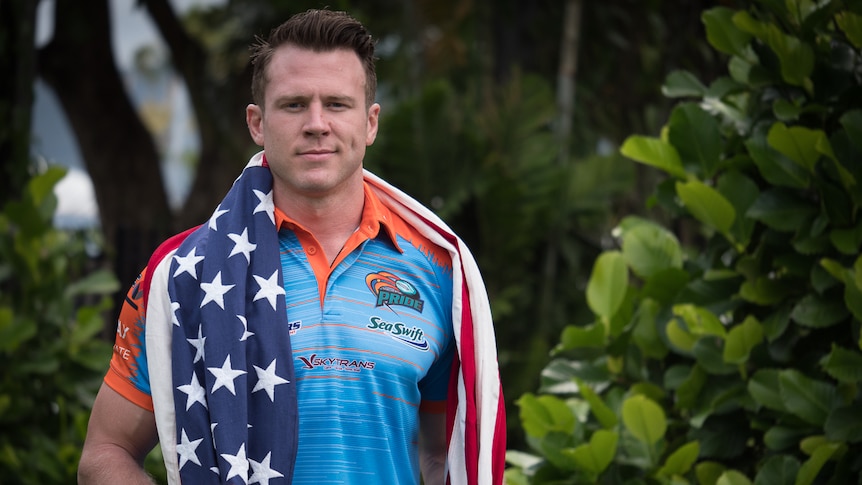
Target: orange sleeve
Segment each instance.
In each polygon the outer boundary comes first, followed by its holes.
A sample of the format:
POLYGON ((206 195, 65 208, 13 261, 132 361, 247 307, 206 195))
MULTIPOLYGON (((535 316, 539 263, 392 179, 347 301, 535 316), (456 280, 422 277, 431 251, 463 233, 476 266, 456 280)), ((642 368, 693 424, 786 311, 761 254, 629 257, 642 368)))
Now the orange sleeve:
POLYGON ((153 406, 150 390, 144 341, 145 311, 141 285, 146 271, 144 269, 127 293, 118 318, 115 341, 109 369, 105 376, 104 381, 109 387, 133 403, 152 412, 153 406))

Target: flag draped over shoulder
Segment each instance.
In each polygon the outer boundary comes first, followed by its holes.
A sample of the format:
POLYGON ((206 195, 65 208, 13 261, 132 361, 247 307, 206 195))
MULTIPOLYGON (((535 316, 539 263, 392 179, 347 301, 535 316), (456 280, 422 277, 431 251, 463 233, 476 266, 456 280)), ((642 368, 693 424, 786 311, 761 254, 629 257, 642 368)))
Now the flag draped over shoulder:
MULTIPOLYGON (((146 332, 147 359, 159 437, 170 483, 290 483, 297 444, 297 404, 272 198, 272 177, 260 152, 253 157, 207 224, 166 241, 152 257, 144 284, 147 313, 146 332)), ((454 362, 447 409, 448 456, 447 467, 451 484, 480 485, 502 483, 505 447, 505 411, 497 363, 495 337, 487 295, 477 265, 463 242, 432 212, 396 188, 366 171, 365 180, 385 205, 436 244, 449 251, 453 264, 453 321, 458 355, 454 362)))

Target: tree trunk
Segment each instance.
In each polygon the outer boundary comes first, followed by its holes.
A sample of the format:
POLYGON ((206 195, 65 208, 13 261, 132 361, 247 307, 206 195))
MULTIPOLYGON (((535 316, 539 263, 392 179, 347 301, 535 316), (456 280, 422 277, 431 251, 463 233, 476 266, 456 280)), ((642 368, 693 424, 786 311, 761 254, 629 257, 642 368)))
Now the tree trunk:
POLYGON ((20 197, 23 188, 28 178, 30 139, 30 127, 32 114, 35 56, 35 23, 38 1, 28 0, 0 0, 0 72, 4 73, 0 78, 0 160, 2 164, 0 171, 0 207, 6 202, 20 197))
POLYGON ((570 188, 570 144, 578 61, 582 0, 566 0, 560 49, 560 60, 557 81, 557 130, 556 135, 559 147, 558 164, 564 168, 562 172, 566 177, 562 185, 555 221, 550 228, 542 280, 542 296, 539 308, 540 321, 544 325, 555 326, 553 310, 557 294, 557 274, 560 246, 568 231, 570 188))
POLYGON ((113 57, 108 0, 56 0, 54 39, 39 53, 39 73, 58 96, 78 142, 86 167, 93 182, 101 223, 110 259, 123 286, 132 282, 157 244, 174 229, 159 164, 160 159, 154 140, 142 122, 127 94, 113 57))
POLYGON ((201 152, 189 197, 177 217, 178 224, 183 228, 199 224, 206 221, 247 162, 252 144, 245 122, 245 107, 250 101, 251 68, 248 62, 240 73, 232 72, 220 79, 210 75, 209 62, 205 49, 187 33, 167 0, 146 0, 144 4, 171 52, 172 64, 185 81, 196 118, 201 144, 201 152))

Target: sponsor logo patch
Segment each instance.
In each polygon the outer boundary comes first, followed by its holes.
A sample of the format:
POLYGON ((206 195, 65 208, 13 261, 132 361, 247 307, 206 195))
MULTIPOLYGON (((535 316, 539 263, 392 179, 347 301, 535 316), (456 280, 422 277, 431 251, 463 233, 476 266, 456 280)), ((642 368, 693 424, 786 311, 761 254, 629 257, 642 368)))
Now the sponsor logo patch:
POLYGON ((322 357, 312 353, 310 356, 300 356, 298 358, 302 363, 304 369, 313 370, 311 369, 321 368, 325 370, 334 370, 352 372, 359 372, 365 369, 371 370, 376 366, 375 362, 337 357, 322 357))
POLYGON ((413 284, 406 280, 398 278, 396 275, 388 272, 369 273, 366 277, 366 282, 370 290, 376 297, 376 306, 401 306, 413 309, 421 313, 424 306, 424 302, 420 297, 418 290, 413 284))
POLYGON ((424 331, 418 326, 409 327, 403 323, 399 322, 388 322, 377 316, 372 316, 369 321, 367 328, 377 330, 388 333, 393 339, 408 346, 421 351, 428 351, 429 345, 424 336, 424 331))

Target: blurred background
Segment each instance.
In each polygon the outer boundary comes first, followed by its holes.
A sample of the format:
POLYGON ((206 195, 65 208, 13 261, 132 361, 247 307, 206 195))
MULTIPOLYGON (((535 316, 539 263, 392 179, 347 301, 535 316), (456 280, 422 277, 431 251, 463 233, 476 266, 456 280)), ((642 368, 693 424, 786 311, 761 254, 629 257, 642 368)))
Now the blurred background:
MULTIPOLYGON (((701 17, 709 8, 737 5, 734 1, 645 0, 367 0, 363 1, 157 0, 0 0, 3 124, 0 198, 36 238, 29 249, 19 240, 4 250, 3 258, 27 253, 27 278, 3 265, 4 291, 32 284, 26 312, 0 311, 0 348, 26 369, 6 368, 0 403, 3 434, 34 429, 51 420, 53 428, 26 440, 3 437, 0 464, 20 477, 4 483, 72 483, 90 403, 109 360, 118 311, 124 294, 160 241, 206 219, 255 150, 245 125, 244 108, 251 100, 248 46, 290 15, 308 8, 346 10, 362 21, 378 40, 378 102, 382 105, 380 135, 367 154, 366 167, 430 206, 465 240, 477 258, 491 296, 509 421, 509 448, 527 448, 516 401, 536 388, 565 327, 595 321, 584 294, 596 257, 619 244, 610 233, 627 215, 666 221, 668 216, 647 203, 662 175, 621 155, 620 147, 630 134, 659 135, 675 104, 661 90, 669 73, 683 69, 699 79, 714 79, 726 70, 728 56, 709 47, 701 17), (37 194, 33 208, 16 202, 27 194, 37 194), (55 322, 56 332, 41 337, 46 321, 55 322), (45 408, 41 416, 23 411, 45 408), (69 314, 79 323, 68 327, 69 314)), ((698 237, 678 227, 683 242, 698 237)))

